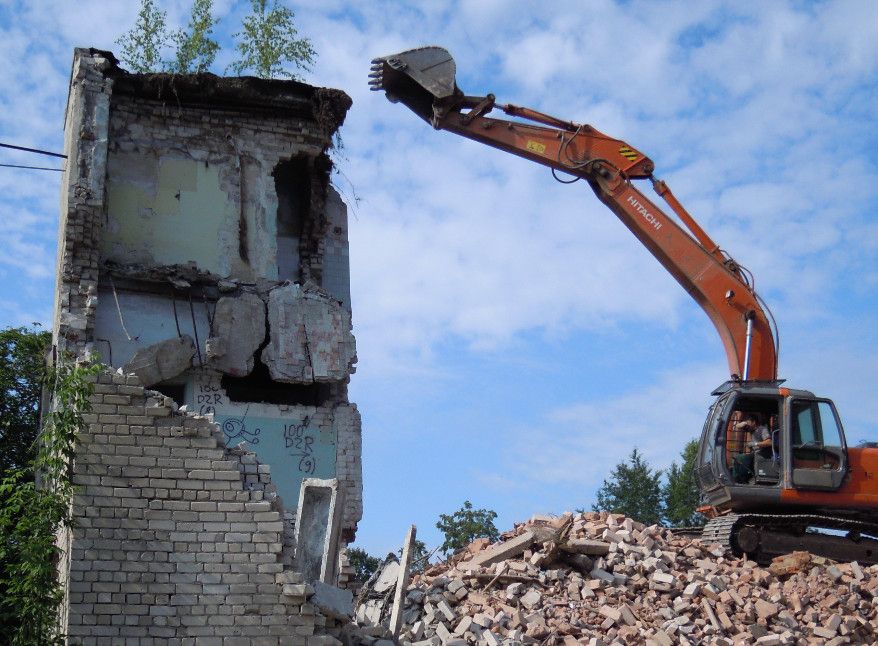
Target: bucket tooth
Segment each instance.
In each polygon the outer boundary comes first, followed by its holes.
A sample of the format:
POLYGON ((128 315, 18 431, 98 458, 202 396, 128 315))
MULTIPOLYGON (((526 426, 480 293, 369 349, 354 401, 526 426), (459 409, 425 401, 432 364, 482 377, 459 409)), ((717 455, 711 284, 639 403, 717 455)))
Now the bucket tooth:
POLYGON ((424 119, 429 121, 433 115, 433 103, 462 95, 456 84, 455 78, 456 68, 454 60, 448 51, 442 47, 428 46, 373 59, 369 77, 370 88, 374 90, 385 90, 389 100, 402 102, 424 119))

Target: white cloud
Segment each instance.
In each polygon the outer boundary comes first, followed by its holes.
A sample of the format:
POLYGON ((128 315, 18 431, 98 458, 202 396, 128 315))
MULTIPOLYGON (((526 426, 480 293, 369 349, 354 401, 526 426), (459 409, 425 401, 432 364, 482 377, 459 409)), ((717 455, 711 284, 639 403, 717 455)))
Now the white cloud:
POLYGON ((625 460, 636 446, 653 467, 664 469, 673 461, 679 462, 679 453, 688 440, 699 437, 710 400, 709 391, 725 378, 715 365, 708 366, 686 365, 658 375, 653 383, 615 398, 596 398, 552 410, 539 425, 508 430, 507 439, 499 449, 500 457, 495 472, 479 470, 479 480, 489 483, 498 478, 508 478, 523 487, 548 489, 561 488, 576 491, 581 499, 598 487, 613 465, 625 460))
MULTIPOLYGON (((815 270, 810 258, 837 247, 849 226, 861 226, 857 201, 841 199, 835 178, 852 177, 844 167, 827 164, 837 153, 831 129, 845 127, 830 99, 812 95, 825 70, 869 50, 869 43, 842 44, 826 53, 799 40, 820 34, 819 20, 784 4, 771 11, 741 9, 736 5, 659 12, 646 3, 636 12, 616 3, 595 3, 590 12, 557 11, 558 20, 532 17, 459 28, 452 17, 429 30, 446 32, 442 43, 454 53, 467 92, 494 90, 501 101, 533 96, 531 104, 571 119, 587 114, 602 130, 626 135, 636 146, 640 135, 658 145, 650 153, 661 167, 684 164, 665 178, 700 209, 693 209, 720 243, 756 271, 759 283, 786 302, 825 306, 820 300, 846 258, 815 270), (637 56, 607 56, 622 33, 638 47, 637 56), (702 46, 688 50, 679 45, 682 35, 703 27, 707 31, 702 46), (693 99, 703 92, 702 84, 712 85, 714 96, 702 114, 693 99), (747 86, 729 87, 737 77, 747 78, 747 86), (488 40, 472 37, 493 29, 496 33, 488 40)), ((420 44, 402 35, 411 25, 411 13, 397 20, 381 19, 366 26, 368 36, 380 34, 379 43, 356 37, 333 42, 331 67, 350 80, 356 102, 345 132, 351 168, 346 169, 363 200, 353 227, 355 293, 360 341, 387 348, 388 357, 407 347, 427 348, 449 334, 460 335, 478 346, 494 347, 531 328, 575 330, 645 318, 674 325, 681 298, 674 283, 654 277, 662 271, 624 238, 628 235, 581 185, 561 192, 541 173, 500 153, 435 132, 405 109, 368 93, 359 75, 369 57, 420 44)), ((857 191, 875 183, 876 169, 860 157, 838 163, 857 164, 857 191)), ((854 91, 868 67, 834 76, 833 87, 854 91)), ((489 21, 496 7, 480 4, 479 13, 489 21)))

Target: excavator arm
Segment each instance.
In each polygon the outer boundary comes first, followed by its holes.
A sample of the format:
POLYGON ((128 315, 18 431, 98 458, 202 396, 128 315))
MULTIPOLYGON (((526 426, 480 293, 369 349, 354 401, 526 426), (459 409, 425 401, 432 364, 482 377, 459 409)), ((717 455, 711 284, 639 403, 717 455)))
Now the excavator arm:
POLYGON ((732 380, 776 381, 777 375, 777 350, 771 325, 747 272, 718 247, 676 199, 665 183, 653 177, 654 163, 635 148, 588 125, 566 121, 524 107, 496 104, 494 95, 466 97, 455 84, 455 63, 445 48, 427 47, 375 59, 370 77, 373 90, 384 90, 391 101, 401 102, 437 129, 445 130, 533 161, 570 176, 569 180, 556 176, 562 183, 585 179, 602 202, 615 214, 705 311, 717 330, 724 346, 732 380), (647 179, 680 220, 680 225, 640 191, 631 181, 647 179), (496 108, 515 120, 485 116, 496 108))

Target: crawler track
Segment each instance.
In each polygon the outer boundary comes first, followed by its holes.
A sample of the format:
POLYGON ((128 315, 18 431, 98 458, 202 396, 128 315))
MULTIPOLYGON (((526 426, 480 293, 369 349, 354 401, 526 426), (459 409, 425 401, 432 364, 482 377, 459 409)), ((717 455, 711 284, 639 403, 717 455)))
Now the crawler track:
POLYGON ((791 514, 787 515, 767 514, 728 514, 711 519, 703 528, 702 541, 712 543, 719 543, 737 555, 745 554, 761 563, 766 563, 776 556, 798 550, 804 550, 839 561, 857 561, 863 563, 878 563, 878 539, 878 524, 864 521, 819 515, 791 514), (810 532, 809 528, 847 532, 847 536, 810 532))

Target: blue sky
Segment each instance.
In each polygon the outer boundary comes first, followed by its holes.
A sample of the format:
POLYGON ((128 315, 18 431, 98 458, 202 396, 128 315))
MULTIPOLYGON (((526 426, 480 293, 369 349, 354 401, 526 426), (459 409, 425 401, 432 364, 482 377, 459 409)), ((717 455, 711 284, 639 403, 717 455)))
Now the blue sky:
MULTIPOLYGON (((774 311, 781 329, 781 377, 837 400, 850 440, 878 439, 878 310, 878 4, 871 2, 520 2, 505 0, 406 2, 311 0, 289 4, 319 55, 307 82, 344 89, 355 101, 342 134, 345 147, 336 184, 350 206, 353 309, 360 362, 350 390, 363 415, 365 512, 356 543, 377 554, 396 548, 411 522, 431 547, 441 542, 434 522, 466 501, 498 511, 501 530, 532 515, 590 506, 603 477, 636 446, 655 467, 667 467, 688 439, 698 436, 711 389, 727 378, 723 347, 704 314, 582 183, 564 187, 540 167, 433 129, 366 86, 370 58, 426 44, 445 45, 457 59, 459 85, 469 94, 495 93, 499 101, 524 105, 593 126, 629 142, 655 160, 657 171, 716 241, 755 274, 757 287, 774 311)), ((134 22, 138 2, 0 0, 0 141, 60 151, 72 47, 86 45, 118 51, 113 41, 134 22)), ((60 174, 1 168, 0 173, 0 325, 51 321, 60 174)), ((221 73, 233 55, 229 39, 250 3, 216 0, 223 51, 215 70, 221 73)), ((174 27, 186 21, 187 0, 159 0, 174 27)), ((52 161, 3 150, 0 162, 51 165, 52 161)))

